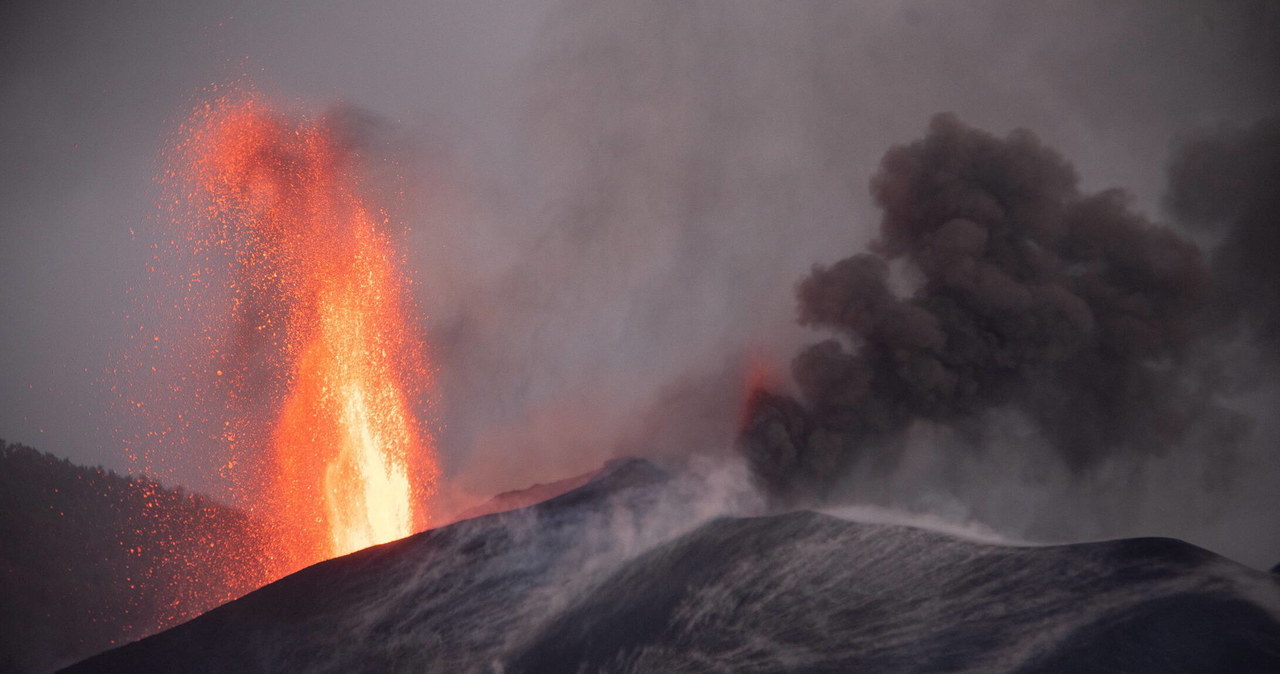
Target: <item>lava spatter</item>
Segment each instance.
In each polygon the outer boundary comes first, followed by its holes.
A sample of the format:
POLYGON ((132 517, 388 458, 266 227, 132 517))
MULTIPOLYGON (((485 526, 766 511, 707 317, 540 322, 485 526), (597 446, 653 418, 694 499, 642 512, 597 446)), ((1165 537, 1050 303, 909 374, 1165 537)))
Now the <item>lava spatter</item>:
POLYGON ((427 524, 424 502, 437 475, 431 438, 418 417, 419 400, 431 381, 424 348, 407 318, 407 278, 399 267, 390 220, 362 191, 359 156, 334 118, 303 119, 274 110, 257 96, 238 93, 203 106, 189 121, 173 151, 171 180, 182 187, 177 196, 196 247, 207 252, 209 273, 225 277, 226 314, 209 318, 221 324, 227 342, 212 357, 228 403, 223 439, 230 447, 226 470, 251 498, 251 508, 274 533, 275 574, 287 573, 317 561, 408 535, 427 524))

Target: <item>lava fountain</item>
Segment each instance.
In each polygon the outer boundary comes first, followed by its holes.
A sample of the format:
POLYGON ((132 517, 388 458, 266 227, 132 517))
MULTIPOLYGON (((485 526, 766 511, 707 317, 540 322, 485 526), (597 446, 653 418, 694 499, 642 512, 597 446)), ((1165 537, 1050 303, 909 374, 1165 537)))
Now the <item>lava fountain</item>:
POLYGON ((223 437, 231 449, 226 469, 255 496, 251 507, 271 528, 275 576, 315 562, 411 534, 426 525, 425 499, 435 482, 436 470, 431 438, 416 416, 416 402, 431 382, 423 347, 406 319, 408 280, 399 268, 389 217, 362 192, 359 156, 339 118, 302 119, 278 112, 253 95, 206 104, 187 125, 177 149, 176 176, 200 239, 224 274, 229 347, 215 357, 231 411, 223 437), (247 456, 269 446, 269 458, 247 456))

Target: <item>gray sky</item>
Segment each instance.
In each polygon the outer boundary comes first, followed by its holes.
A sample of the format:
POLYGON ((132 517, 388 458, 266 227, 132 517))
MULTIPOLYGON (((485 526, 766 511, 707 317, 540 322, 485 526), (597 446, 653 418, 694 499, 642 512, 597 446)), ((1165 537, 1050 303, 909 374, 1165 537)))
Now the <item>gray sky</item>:
MULTIPOLYGON (((440 370, 440 441, 446 475, 462 493, 483 493, 555 479, 647 442, 661 452, 727 442, 743 363, 755 357, 781 365, 813 335, 794 326, 794 284, 816 262, 831 263, 872 239, 878 219, 865 186, 886 148, 920 137, 931 115, 945 110, 996 134, 1027 127, 1077 165, 1085 189, 1125 186, 1139 207, 1158 219, 1165 164, 1175 141, 1201 126, 1254 120, 1277 110, 1274 3, 1084 2, 546 2, 45 2, 6 3, 0 19, 0 310, 0 436, 86 463, 126 469, 114 428, 122 426, 104 374, 128 347, 131 287, 145 289, 151 244, 165 237, 154 181, 167 137, 199 98, 201 88, 246 72, 260 90, 319 112, 341 101, 384 119, 414 180, 405 214, 413 230, 407 254, 440 370), (703 408, 684 401, 727 389, 703 408)), ((172 479, 217 493, 218 481, 178 461, 172 479)))
POLYGON ((316 104, 317 112, 342 99, 414 128, 439 125, 467 146, 472 162, 500 162, 518 108, 512 94, 544 9, 535 3, 378 3, 126 2, 6 3, 0 87, 0 129, 7 155, 1 185, 4 322, 0 435, 85 462, 122 466, 98 381, 117 356, 129 326, 127 288, 145 285, 151 243, 164 233, 155 218, 158 189, 153 183, 167 137, 188 114, 203 87, 247 71, 263 92, 316 104))

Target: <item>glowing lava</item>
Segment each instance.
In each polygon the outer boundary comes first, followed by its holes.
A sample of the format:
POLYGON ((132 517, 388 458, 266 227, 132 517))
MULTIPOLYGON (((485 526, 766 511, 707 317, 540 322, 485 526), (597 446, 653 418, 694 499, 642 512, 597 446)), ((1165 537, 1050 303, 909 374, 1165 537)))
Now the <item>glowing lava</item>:
POLYGON ((422 348, 406 320, 407 280, 399 270, 387 215, 369 206, 358 175, 359 159, 339 119, 298 119, 272 110, 253 95, 206 105, 187 126, 178 151, 186 199, 208 246, 226 266, 232 346, 219 355, 230 400, 266 402, 267 412, 255 411, 227 421, 225 438, 232 446, 230 469, 258 473, 245 477, 259 495, 252 509, 272 524, 277 575, 320 560, 409 535, 427 523, 424 501, 436 477, 431 439, 416 418, 415 409, 430 380, 422 348), (244 454, 256 445, 270 446, 270 461, 256 461, 244 454))

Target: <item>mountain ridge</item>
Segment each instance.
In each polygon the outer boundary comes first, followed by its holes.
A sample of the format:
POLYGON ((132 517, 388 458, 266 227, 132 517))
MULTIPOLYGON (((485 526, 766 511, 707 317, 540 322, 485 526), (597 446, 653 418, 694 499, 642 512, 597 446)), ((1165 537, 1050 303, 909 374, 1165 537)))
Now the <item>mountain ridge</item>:
POLYGON ((1017 547, 971 542, 911 527, 857 523, 810 511, 697 520, 698 483, 641 459, 614 464, 584 486, 533 506, 464 521, 315 565, 168 631, 88 659, 65 672, 125 672, 163 667, 185 671, 481 671, 506 672, 587 671, 960 671, 1071 672, 1083 661, 1101 667, 1148 664, 1130 671, 1191 672, 1222 665, 1245 673, 1280 668, 1280 586, 1273 577, 1176 539, 1147 538, 1043 547, 1017 547))
POLYGON ((249 570, 260 553, 262 541, 248 515, 201 495, 168 488, 148 477, 118 474, 99 467, 85 467, 23 445, 0 442, 0 541, 0 637, 0 673, 48 672, 117 644, 129 642, 198 614, 251 587, 239 576, 223 576, 228 569, 249 570))

